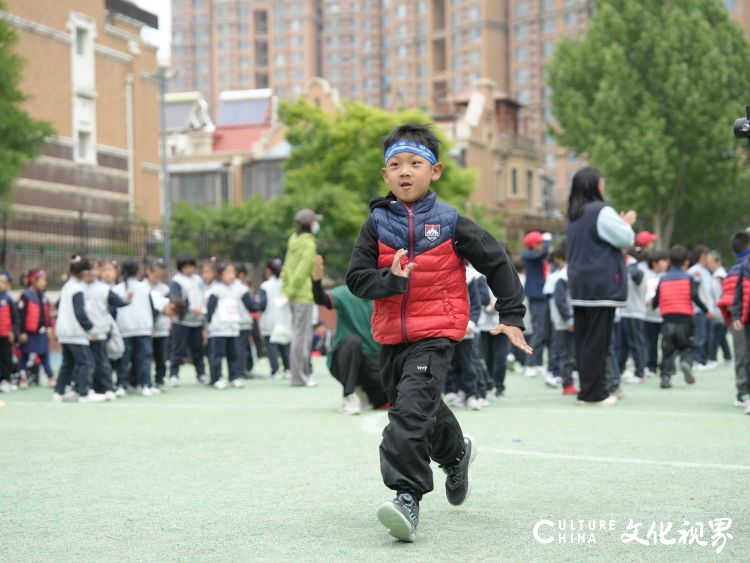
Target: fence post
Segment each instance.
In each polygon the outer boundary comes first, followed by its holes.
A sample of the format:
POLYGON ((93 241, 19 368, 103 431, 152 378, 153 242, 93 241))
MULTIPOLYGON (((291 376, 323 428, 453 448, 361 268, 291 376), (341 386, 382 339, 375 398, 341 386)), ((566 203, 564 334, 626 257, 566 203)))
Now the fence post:
POLYGON ((80 252, 83 254, 87 254, 88 251, 87 246, 87 240, 86 225, 84 219, 84 214, 83 209, 79 209, 79 226, 80 252))

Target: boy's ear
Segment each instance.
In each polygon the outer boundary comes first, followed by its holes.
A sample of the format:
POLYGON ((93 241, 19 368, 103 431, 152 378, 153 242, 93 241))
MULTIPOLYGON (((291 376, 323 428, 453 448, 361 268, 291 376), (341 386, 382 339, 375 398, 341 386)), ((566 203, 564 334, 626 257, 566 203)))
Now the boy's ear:
POLYGON ((433 165, 433 169, 432 174, 431 181, 436 181, 441 177, 443 170, 443 163, 439 162, 437 164, 433 165))
POLYGON ((381 176, 384 182, 387 183, 386 174, 386 169, 387 168, 383 167, 381 169, 381 176))

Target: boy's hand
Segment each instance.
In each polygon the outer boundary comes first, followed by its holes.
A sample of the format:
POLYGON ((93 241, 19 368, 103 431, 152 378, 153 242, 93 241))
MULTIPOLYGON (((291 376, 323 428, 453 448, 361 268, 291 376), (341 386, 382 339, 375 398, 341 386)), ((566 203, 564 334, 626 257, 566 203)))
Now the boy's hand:
POLYGON ((526 341, 521 330, 517 327, 507 325, 499 324, 489 332, 494 335, 506 334, 511 344, 516 347, 529 356, 533 354, 533 350, 526 341))
POLYGON ((407 255, 407 251, 403 249, 399 249, 395 255, 391 267, 391 272, 396 276, 408 278, 414 266, 413 262, 408 263, 405 268, 402 269, 400 263, 401 259, 406 255, 407 255))
POLYGON ((22 344, 26 344, 27 340, 28 342, 28 337, 26 333, 22 333, 19 337, 19 343, 22 344))
POLYGON ((322 281, 324 274, 324 260, 321 255, 317 255, 314 260, 312 271, 312 277, 313 281, 322 281))
POLYGON ((732 326, 735 332, 741 332, 743 329, 743 325, 741 321, 737 320, 734 320, 732 326))

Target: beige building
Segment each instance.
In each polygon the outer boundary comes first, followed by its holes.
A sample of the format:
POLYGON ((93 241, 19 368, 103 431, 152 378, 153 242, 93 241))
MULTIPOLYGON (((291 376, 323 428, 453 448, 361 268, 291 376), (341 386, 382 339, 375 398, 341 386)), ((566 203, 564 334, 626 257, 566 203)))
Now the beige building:
POLYGON ((42 150, 42 155, 28 164, 14 186, 12 198, 14 217, 80 218, 109 221, 114 217, 134 216, 152 222, 160 221, 159 84, 152 76, 157 69, 155 48, 142 42, 140 36, 142 26, 158 26, 157 17, 123 0, 72 0, 44 1, 8 0, 0 18, 11 24, 21 38, 16 51, 25 61, 21 90, 29 96, 24 108, 36 119, 50 121, 57 133, 42 150))

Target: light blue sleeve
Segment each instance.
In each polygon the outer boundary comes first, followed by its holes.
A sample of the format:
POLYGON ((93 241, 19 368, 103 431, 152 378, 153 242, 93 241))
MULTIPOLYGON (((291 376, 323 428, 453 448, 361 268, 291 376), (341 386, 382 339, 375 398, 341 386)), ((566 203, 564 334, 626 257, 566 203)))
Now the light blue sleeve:
POLYGON ((597 219, 597 234, 601 239, 618 248, 624 249, 634 245, 635 234, 629 224, 622 220, 612 207, 606 205, 600 212, 597 219))

